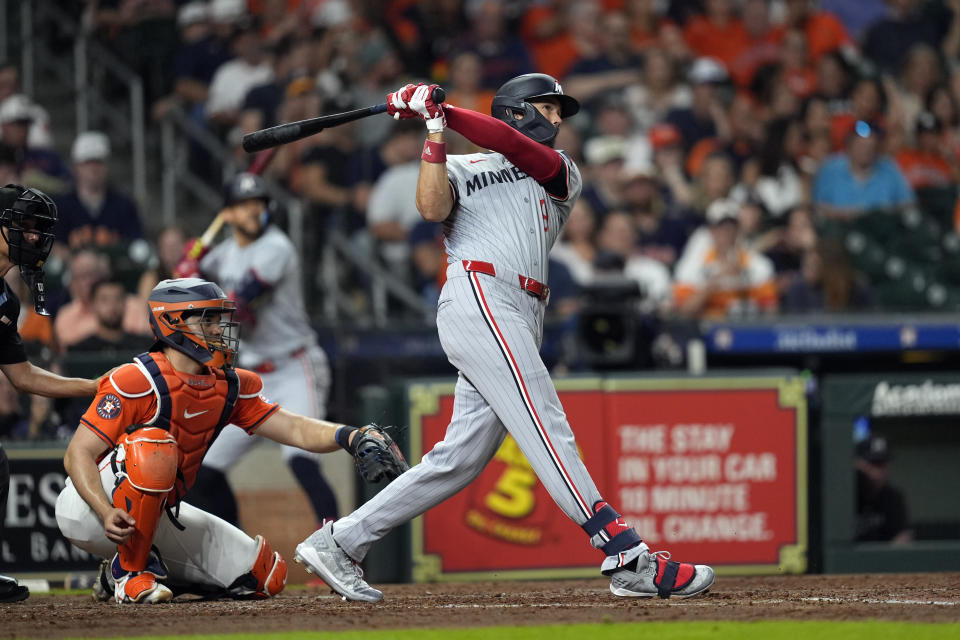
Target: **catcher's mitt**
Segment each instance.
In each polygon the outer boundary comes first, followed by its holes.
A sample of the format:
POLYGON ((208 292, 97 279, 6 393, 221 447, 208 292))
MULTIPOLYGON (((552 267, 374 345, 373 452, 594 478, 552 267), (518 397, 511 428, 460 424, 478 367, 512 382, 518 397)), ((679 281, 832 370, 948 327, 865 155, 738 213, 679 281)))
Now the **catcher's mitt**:
POLYGON ((358 472, 369 482, 377 483, 386 478, 389 482, 407 470, 409 466, 399 448, 390 436, 382 428, 375 424, 370 424, 358 429, 351 444, 351 448, 358 472))

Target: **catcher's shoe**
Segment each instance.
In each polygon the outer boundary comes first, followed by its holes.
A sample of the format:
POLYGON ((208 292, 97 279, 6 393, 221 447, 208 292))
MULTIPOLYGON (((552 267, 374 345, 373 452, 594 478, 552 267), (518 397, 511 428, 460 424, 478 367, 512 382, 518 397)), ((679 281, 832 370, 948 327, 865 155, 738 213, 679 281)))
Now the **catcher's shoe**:
POLYGON ((148 570, 129 572, 123 569, 119 561, 119 555, 116 555, 111 563, 111 574, 115 582, 114 591, 115 601, 119 604, 135 604, 167 602, 173 599, 173 593, 169 588, 157 581, 158 576, 148 570))
POLYGON ((707 592, 714 582, 715 578, 713 569, 706 565, 696 565, 671 561, 669 552, 663 551, 651 552, 644 542, 616 556, 608 556, 601 567, 602 573, 609 576, 611 580, 610 589, 614 595, 628 597, 654 597, 667 598, 671 597, 688 598, 707 592))
MULTIPOLYGON (((97 575, 92 588, 92 596, 95 601, 106 602, 114 598, 116 582, 111 569, 112 561, 105 559, 100 562, 97 575)), ((168 576, 167 569, 156 547, 152 547, 148 560, 146 570, 153 574, 159 580, 165 580, 168 576)))
POLYGON ((383 596, 381 592, 369 586, 363 579, 363 570, 336 543, 332 536, 333 522, 328 522, 296 547, 294 558, 296 562, 305 565, 306 570, 319 576, 337 593, 347 600, 374 602, 380 601, 383 596))

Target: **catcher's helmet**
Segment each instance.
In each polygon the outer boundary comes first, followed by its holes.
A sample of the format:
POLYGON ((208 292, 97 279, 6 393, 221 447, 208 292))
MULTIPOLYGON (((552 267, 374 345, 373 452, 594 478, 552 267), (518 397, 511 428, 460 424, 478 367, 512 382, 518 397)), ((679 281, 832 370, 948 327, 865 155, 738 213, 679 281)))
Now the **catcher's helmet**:
POLYGON ((557 129, 529 102, 538 98, 552 97, 558 100, 560 104, 561 117, 566 118, 576 114, 580 108, 579 101, 564 94, 560 83, 550 75, 539 73, 531 73, 518 76, 504 83, 498 90, 492 102, 491 114, 536 141, 549 145, 557 135, 557 129))
POLYGON ((151 315, 150 320, 156 341, 153 350, 168 346, 181 352, 202 364, 214 367, 231 367, 237 355, 239 340, 239 324, 231 320, 236 305, 228 298, 217 284, 198 278, 181 278, 161 281, 152 291, 148 299, 151 315), (200 330, 190 328, 185 321, 193 315, 201 315, 200 330), (213 325, 211 315, 220 314, 220 320, 213 325))

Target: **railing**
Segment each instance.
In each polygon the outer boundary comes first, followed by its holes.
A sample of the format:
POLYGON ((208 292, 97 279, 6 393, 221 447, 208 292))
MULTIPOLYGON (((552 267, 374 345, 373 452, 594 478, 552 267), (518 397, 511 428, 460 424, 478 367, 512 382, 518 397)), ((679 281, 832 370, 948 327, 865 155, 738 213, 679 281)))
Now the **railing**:
POLYGON ((147 182, 144 90, 141 79, 114 54, 89 37, 87 29, 80 25, 55 2, 48 0, 25 0, 20 4, 21 70, 23 92, 33 95, 41 61, 74 91, 76 132, 88 131, 92 122, 107 124, 111 139, 120 138, 129 145, 133 195, 142 206, 148 202, 147 182), (54 62, 57 58, 36 35, 36 24, 43 19, 51 20, 74 40, 72 73, 67 64, 54 62), (128 103, 125 108, 113 105, 96 91, 91 76, 92 70, 112 76, 126 88, 128 103))
MULTIPOLYGON (((31 96, 37 87, 38 74, 50 72, 61 86, 73 88, 76 131, 85 131, 92 125, 106 124, 109 137, 129 143, 134 195, 144 210, 151 211, 148 193, 152 185, 159 194, 160 218, 165 226, 178 224, 191 228, 201 226, 194 223, 183 224, 193 211, 207 211, 210 219, 223 203, 220 191, 190 170, 188 159, 190 144, 201 148, 221 166, 223 180, 233 175, 238 168, 230 151, 220 139, 177 109, 170 110, 160 125, 158 145, 161 166, 147 167, 144 91, 141 79, 121 60, 93 39, 84 27, 52 0, 25 0, 12 6, 9 0, 0 0, 0 18, 5 20, 9 10, 19 8, 22 90, 31 96), (74 40, 72 63, 58 58, 38 36, 37 25, 43 20, 51 20, 74 40), (121 107, 111 103, 100 94, 92 74, 108 74, 125 88, 129 104, 121 107), (148 176, 158 176, 159 184, 148 184, 148 176)), ((321 316, 328 326, 386 326, 390 323, 389 300, 394 299, 408 312, 429 322, 433 322, 434 310, 416 292, 381 266, 374 249, 360 249, 341 232, 335 230, 328 233, 315 266, 304 264, 308 292, 322 293, 321 316), (367 303, 358 307, 341 285, 342 276, 348 268, 356 270, 370 283, 367 303)), ((305 202, 268 179, 271 195, 284 205, 289 215, 289 234, 299 254, 303 256, 305 202)), ((0 39, 0 55, 8 53, 12 47, 11 34, 5 24, 0 39)))

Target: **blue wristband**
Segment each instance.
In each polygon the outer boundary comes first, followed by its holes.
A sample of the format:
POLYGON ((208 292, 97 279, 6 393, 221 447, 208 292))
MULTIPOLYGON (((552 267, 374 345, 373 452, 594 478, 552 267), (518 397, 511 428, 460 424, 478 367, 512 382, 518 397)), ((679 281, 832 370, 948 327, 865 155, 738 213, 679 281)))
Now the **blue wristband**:
POLYGON ((354 453, 349 444, 350 434, 358 429, 354 427, 346 425, 343 425, 336 430, 335 437, 336 442, 344 449, 352 454, 354 453))

